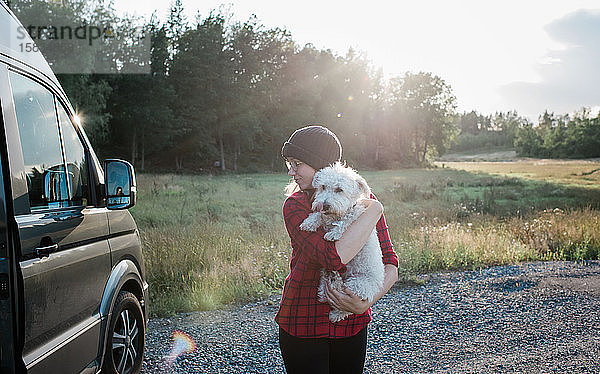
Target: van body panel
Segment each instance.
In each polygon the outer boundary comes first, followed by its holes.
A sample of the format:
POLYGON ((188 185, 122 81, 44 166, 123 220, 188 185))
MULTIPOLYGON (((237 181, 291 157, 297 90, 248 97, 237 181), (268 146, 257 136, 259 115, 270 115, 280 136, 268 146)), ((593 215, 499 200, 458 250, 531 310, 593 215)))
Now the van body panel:
POLYGON ((111 251, 112 262, 113 266, 124 259, 129 259, 133 261, 137 267, 142 279, 146 279, 144 263, 137 259, 142 259, 142 248, 141 241, 137 227, 133 218, 128 210, 108 210, 109 230, 109 244, 111 251))
POLYGON ((15 368, 14 365, 15 355, 14 348, 15 344, 14 317, 14 308, 13 306, 14 292, 11 292, 11 277, 11 263, 11 259, 0 255, 0 286, 2 289, 0 299, 0 331, 3 331, 0 335, 0 372, 14 372, 15 368))
POLYGON ((106 217, 101 213, 84 215, 91 216, 90 223, 78 225, 79 222, 85 221, 89 218, 77 218, 72 221, 54 221, 53 217, 36 219, 40 215, 33 215, 34 223, 18 217, 19 231, 24 254, 35 252, 34 246, 39 246, 42 239, 57 232, 54 243, 58 243, 59 249, 45 257, 37 257, 25 260, 20 263, 23 276, 25 296, 25 354, 39 348, 61 331, 66 330, 97 313, 104 288, 110 272, 110 254, 106 234, 97 236, 86 236, 90 238, 102 238, 102 240, 84 244, 71 242, 71 248, 61 250, 61 246, 71 237, 85 236, 88 232, 94 234, 107 224, 93 216, 106 217))
POLYGON ((59 245, 59 250, 70 248, 74 246, 97 241, 105 241, 108 237, 108 223, 106 217, 106 208, 82 207, 77 207, 60 210, 48 211, 19 216, 15 217, 19 225, 19 231, 21 239, 21 250, 23 259, 39 258, 35 250, 40 244, 40 238, 46 236, 59 245))
POLYGON ((117 236, 129 232, 133 232, 137 230, 137 227, 129 211, 127 210, 107 210, 108 214, 109 226, 109 234, 112 236, 117 236))
POLYGON ((56 372, 56 368, 61 368, 61 372, 70 373, 77 373, 82 371, 96 360, 96 354, 88 348, 96 346, 101 326, 100 319, 94 316, 57 336, 39 349, 23 356, 28 374, 44 374, 56 372))
POLYGON ((137 227, 132 230, 134 231, 122 232, 118 235, 112 234, 109 239, 109 244, 112 260, 114 264, 119 264, 126 262, 135 266, 135 272, 130 271, 126 274, 133 274, 140 291, 139 297, 141 306, 144 313, 145 320, 148 321, 148 284, 146 283, 145 268, 142 260, 142 252, 141 241, 137 227))

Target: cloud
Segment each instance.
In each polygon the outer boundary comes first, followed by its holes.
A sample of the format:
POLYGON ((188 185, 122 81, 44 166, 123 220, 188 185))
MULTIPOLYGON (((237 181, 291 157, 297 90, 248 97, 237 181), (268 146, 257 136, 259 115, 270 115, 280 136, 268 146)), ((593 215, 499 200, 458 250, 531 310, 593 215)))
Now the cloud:
POLYGON ((578 10, 547 25, 544 29, 552 39, 562 44, 564 49, 549 52, 536 68, 541 78, 540 82, 514 82, 500 88, 500 92, 506 104, 515 108, 521 113, 535 119, 546 109, 558 113, 566 113, 581 109, 581 107, 597 107, 600 103, 600 73, 597 69, 600 65, 600 10, 578 10))

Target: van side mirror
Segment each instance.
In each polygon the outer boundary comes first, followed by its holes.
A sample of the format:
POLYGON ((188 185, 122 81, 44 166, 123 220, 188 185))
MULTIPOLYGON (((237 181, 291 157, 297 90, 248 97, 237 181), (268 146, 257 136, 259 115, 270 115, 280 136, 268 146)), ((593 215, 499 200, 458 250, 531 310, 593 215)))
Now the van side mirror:
POLYGON ((135 205, 137 192, 135 174, 133 165, 126 161, 117 159, 107 159, 104 163, 105 187, 106 207, 113 210, 120 209, 126 209, 135 205))

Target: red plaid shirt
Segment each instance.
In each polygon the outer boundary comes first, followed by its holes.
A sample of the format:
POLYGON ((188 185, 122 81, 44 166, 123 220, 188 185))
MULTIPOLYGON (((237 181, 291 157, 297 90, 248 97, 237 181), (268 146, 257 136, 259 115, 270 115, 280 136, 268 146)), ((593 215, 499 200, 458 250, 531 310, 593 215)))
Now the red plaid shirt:
MULTIPOLYGON (((287 198, 283 206, 283 214, 286 227, 291 240, 292 250, 290 265, 291 271, 285 281, 279 310, 275 318, 280 327, 291 335, 303 338, 340 338, 352 336, 361 331, 371 320, 371 308, 361 315, 352 314, 347 318, 336 323, 330 322, 328 317, 330 309, 329 304, 317 301, 317 293, 320 277, 321 268, 346 272, 346 266, 342 263, 335 246, 334 242, 324 240, 324 231, 321 227, 315 232, 300 231, 299 226, 308 216, 311 211, 311 204, 306 194, 301 190, 287 198)), ((376 226, 384 264, 392 264, 398 267, 398 260, 391 242, 383 214, 376 226)))

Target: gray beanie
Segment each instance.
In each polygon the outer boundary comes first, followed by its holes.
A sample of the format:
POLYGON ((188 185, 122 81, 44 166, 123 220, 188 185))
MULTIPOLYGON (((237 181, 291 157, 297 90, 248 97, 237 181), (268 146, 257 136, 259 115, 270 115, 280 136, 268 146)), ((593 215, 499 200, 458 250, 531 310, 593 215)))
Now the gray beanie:
POLYGON ((284 144, 281 153, 283 157, 292 157, 307 164, 316 170, 320 169, 341 160, 342 148, 337 136, 330 130, 322 126, 313 125, 297 129, 284 144))

